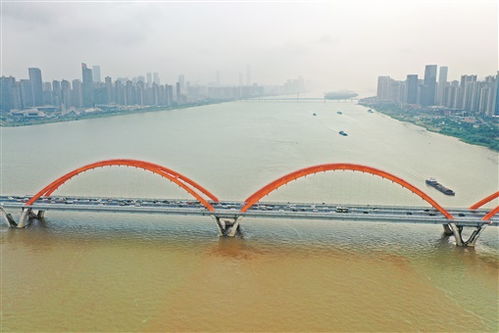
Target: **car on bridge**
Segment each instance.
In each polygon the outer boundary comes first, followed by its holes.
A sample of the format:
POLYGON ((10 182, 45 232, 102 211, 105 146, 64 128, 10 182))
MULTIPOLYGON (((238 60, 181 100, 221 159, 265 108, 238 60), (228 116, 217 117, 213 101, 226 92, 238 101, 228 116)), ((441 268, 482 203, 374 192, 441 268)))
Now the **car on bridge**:
POLYGON ((336 206, 335 212, 340 213, 348 213, 349 211, 349 209, 345 207, 338 206, 337 208, 336 206))

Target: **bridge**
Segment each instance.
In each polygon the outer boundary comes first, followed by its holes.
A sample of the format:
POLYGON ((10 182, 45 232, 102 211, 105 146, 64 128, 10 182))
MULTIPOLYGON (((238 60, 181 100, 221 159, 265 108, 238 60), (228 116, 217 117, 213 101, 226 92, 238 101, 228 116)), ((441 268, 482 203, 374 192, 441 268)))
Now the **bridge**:
POLYGON ((322 102, 324 103, 328 101, 331 102, 347 102, 358 99, 357 97, 353 98, 335 99, 331 99, 316 97, 302 97, 298 96, 296 97, 256 97, 241 99, 241 101, 248 102, 322 102))
POLYGON ((7 224, 13 228, 24 228, 30 226, 32 219, 44 220, 46 210, 105 212, 146 213, 210 216, 215 219, 221 235, 226 236, 234 236, 240 232, 240 222, 243 217, 262 218, 319 219, 349 221, 442 224, 444 228, 444 234, 448 236, 453 235, 458 246, 474 246, 480 234, 486 226, 499 226, 499 221, 494 217, 499 210, 499 206, 492 209, 482 209, 483 206, 499 197, 499 191, 486 197, 467 208, 457 208, 445 209, 423 191, 399 177, 385 171, 363 165, 348 163, 332 163, 312 166, 289 173, 265 185, 243 201, 221 201, 216 196, 193 180, 169 168, 149 162, 127 159, 115 159, 92 163, 76 169, 56 179, 32 196, 0 196, 0 210, 7 224), (421 198, 430 207, 353 205, 322 203, 261 202, 267 195, 288 183, 309 175, 340 170, 367 173, 390 181, 401 186, 421 198), (192 196, 192 200, 178 199, 112 198, 105 197, 51 196, 59 187, 77 175, 94 169, 111 166, 134 167, 149 171, 162 177, 177 185, 192 196), (20 209, 21 213, 17 223, 7 209, 20 209), (465 227, 473 229, 471 235, 465 240, 462 232, 465 227))

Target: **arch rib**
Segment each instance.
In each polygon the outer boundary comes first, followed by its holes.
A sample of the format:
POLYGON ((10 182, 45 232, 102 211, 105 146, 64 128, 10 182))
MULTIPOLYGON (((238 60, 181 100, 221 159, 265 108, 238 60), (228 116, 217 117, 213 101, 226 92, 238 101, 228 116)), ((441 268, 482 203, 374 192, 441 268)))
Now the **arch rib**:
POLYGON ((204 198, 190 187, 186 184, 188 184, 199 190, 213 200, 218 201, 216 197, 200 185, 186 177, 172 170, 156 164, 144 161, 124 159, 115 159, 113 160, 109 160, 101 161, 89 164, 74 170, 58 178, 46 186, 32 197, 25 205, 30 206, 31 205, 42 196, 49 196, 62 185, 67 181, 77 175, 86 171, 105 166, 125 166, 141 168, 150 171, 163 177, 173 182, 183 189, 200 202, 205 207, 210 211, 214 211, 213 206, 204 198))
MULTIPOLYGON (((492 219, 492 217, 496 215, 499 211, 499 206, 496 206, 496 207, 487 213, 482 219, 484 221, 488 221, 492 219)), ((488 222, 491 223, 491 222, 492 221, 488 222)))
POLYGON ((266 185, 247 198, 245 201, 245 205, 241 208, 241 212, 245 212, 262 198, 282 186, 292 181, 308 175, 320 172, 339 170, 344 170, 365 172, 374 175, 390 180, 397 183, 420 197, 427 202, 441 213, 448 219, 453 219, 453 216, 433 199, 421 190, 402 179, 394 175, 384 171, 367 166, 357 164, 345 163, 332 163, 330 164, 325 164, 308 167, 290 173, 281 177, 266 185))
POLYGON ((471 209, 477 209, 481 207, 491 201, 499 197, 499 191, 495 192, 490 195, 477 202, 468 208, 471 209))

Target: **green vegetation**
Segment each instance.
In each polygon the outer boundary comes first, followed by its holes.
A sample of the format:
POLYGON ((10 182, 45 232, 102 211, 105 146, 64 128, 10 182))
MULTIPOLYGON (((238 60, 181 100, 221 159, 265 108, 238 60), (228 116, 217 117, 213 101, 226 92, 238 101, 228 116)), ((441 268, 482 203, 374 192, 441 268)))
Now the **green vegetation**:
POLYGON ((369 100, 362 100, 358 103, 372 108, 395 119, 402 121, 409 122, 425 128, 431 131, 458 138, 462 141, 468 143, 487 147, 495 151, 499 151, 499 132, 498 119, 479 115, 470 115, 463 111, 453 111, 441 109, 423 108, 403 107, 397 104, 379 103, 369 100))

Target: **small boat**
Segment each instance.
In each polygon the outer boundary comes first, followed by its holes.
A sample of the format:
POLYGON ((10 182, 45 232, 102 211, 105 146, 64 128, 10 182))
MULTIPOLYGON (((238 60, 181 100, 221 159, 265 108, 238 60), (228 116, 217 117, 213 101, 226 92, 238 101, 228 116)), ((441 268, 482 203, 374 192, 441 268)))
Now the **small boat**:
POLYGON ((337 114, 341 114, 340 115, 344 113, 340 112, 342 111, 338 111, 337 114))
POLYGON ((371 110, 373 109, 368 109, 369 114, 370 113, 375 113, 371 110))
POLYGON ((345 131, 341 130, 343 131, 339 131, 339 134, 343 136, 348 136, 348 135, 345 131))
POLYGON ((317 116, 317 114, 315 113, 313 113, 313 116, 317 116))

